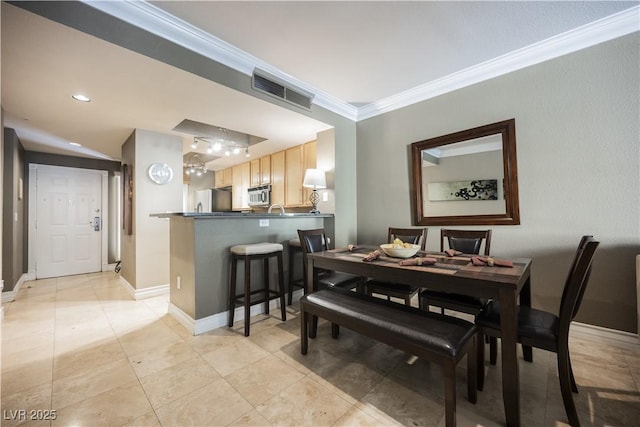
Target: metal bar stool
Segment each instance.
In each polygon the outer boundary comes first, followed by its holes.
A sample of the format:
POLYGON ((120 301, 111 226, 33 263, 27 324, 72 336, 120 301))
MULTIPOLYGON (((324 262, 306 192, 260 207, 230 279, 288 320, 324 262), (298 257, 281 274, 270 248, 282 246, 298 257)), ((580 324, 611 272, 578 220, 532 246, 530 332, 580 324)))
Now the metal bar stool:
POLYGON ((301 258, 301 262, 303 261, 302 257, 303 255, 301 245, 299 239, 292 239, 288 241, 289 252, 288 271, 288 305, 292 305, 292 298, 293 290, 294 286, 300 288, 304 288, 304 279, 302 278, 295 280, 294 278, 295 262, 296 254, 300 254, 301 258))
POLYGON ((282 321, 286 321, 285 296, 283 273, 283 245, 278 243, 259 243, 255 244, 239 245, 231 247, 231 272, 229 294, 229 327, 233 327, 236 304, 244 306, 244 335, 249 337, 250 329, 250 306, 265 302, 265 313, 269 315, 269 301, 276 298, 280 298, 281 317, 282 321), (255 260, 263 260, 263 287, 257 290, 251 291, 251 263, 255 260), (269 258, 277 257, 278 271, 278 291, 270 289, 269 272, 269 258), (239 261, 244 261, 244 291, 240 294, 236 293, 237 266, 239 261))

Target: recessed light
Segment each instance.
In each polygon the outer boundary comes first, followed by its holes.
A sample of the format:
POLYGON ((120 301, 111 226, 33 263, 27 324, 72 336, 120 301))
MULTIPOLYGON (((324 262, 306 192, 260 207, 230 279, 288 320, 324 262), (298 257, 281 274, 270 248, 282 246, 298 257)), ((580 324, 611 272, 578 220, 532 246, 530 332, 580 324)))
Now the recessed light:
POLYGON ((75 94, 77 95, 72 95, 72 98, 78 101, 83 102, 90 102, 91 100, 91 99, 84 95, 80 94, 75 94))
POLYGON ((75 142, 69 142, 69 144, 73 146, 79 147, 83 146, 79 143, 75 142))

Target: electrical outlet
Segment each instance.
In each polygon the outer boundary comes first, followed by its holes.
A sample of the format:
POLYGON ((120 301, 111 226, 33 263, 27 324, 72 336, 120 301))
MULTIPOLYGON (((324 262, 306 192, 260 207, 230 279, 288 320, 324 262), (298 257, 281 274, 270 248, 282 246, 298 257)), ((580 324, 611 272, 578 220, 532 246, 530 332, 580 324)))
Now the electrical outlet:
POLYGON ((328 191, 323 191, 322 194, 322 200, 323 202, 327 202, 329 199, 328 191))
POLYGON ((181 278, 182 277, 178 276, 177 277, 176 285, 178 290, 182 289, 181 288, 181 278))
POLYGON ((262 227, 269 227, 269 219, 260 219, 259 222, 259 226, 262 227))

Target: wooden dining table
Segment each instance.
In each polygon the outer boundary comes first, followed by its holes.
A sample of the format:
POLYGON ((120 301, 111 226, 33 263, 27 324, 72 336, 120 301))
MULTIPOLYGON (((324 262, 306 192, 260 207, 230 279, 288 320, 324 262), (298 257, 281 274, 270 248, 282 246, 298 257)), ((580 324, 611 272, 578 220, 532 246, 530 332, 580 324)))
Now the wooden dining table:
MULTIPOLYGON (((530 280, 531 258, 520 258, 495 257, 513 262, 513 267, 483 266, 476 266, 471 263, 471 255, 462 255, 450 257, 443 253, 419 252, 416 256, 435 257, 437 262, 433 265, 403 266, 399 264, 400 259, 388 257, 383 254, 374 261, 368 262, 363 261, 363 257, 378 248, 367 246, 359 246, 352 250, 342 248, 307 254, 305 293, 314 292, 314 268, 340 271, 386 282, 413 285, 430 289, 498 300, 500 304, 501 330, 502 381, 506 423, 509 426, 520 426, 520 396, 517 348, 517 304, 530 306, 530 280)), ((531 361, 531 347, 525 348, 525 358, 531 361)))

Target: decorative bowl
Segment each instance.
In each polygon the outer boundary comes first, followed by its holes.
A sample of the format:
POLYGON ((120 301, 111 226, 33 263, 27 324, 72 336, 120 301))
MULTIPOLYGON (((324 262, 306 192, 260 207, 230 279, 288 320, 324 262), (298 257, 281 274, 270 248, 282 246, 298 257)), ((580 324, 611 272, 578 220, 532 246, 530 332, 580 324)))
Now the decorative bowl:
POLYGON ((394 244, 383 244, 379 246, 384 252, 387 256, 399 258, 408 258, 414 256, 418 251, 420 249, 420 245, 413 244, 409 244, 405 247, 394 246, 394 244))

